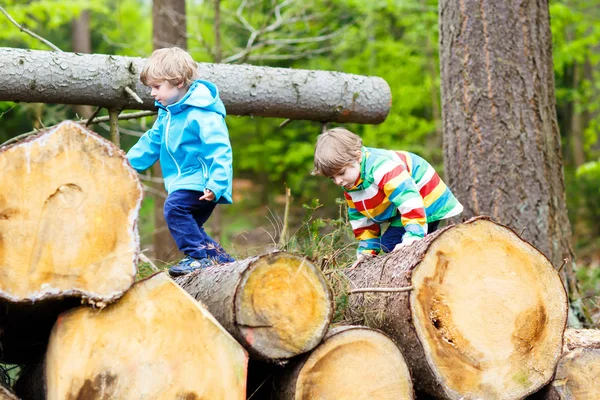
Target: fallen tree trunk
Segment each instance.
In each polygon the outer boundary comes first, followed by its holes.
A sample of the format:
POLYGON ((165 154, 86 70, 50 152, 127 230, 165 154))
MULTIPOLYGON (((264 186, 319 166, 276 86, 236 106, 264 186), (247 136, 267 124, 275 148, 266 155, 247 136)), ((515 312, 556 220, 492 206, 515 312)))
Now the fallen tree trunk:
POLYGON ((582 330, 568 329, 565 334, 565 343, 563 347, 563 354, 558 364, 554 378, 548 387, 536 398, 542 398, 548 400, 595 400, 600 399, 600 330, 582 330))
POLYGON ((0 361, 12 363, 23 363, 30 356, 39 356, 39 349, 43 350, 49 331, 58 313, 79 303, 79 298, 101 306, 117 299, 133 284, 137 269, 136 262, 139 246, 137 218, 143 195, 143 190, 136 173, 129 165, 123 152, 106 140, 77 124, 68 121, 18 144, 0 149, 0 185, 2 189, 0 196, 0 294, 0 361))
POLYGON ((193 297, 202 302, 215 317, 248 351, 253 358, 270 362, 283 362, 292 357, 312 350, 322 339, 326 333, 333 314, 332 298, 328 285, 320 270, 305 258, 282 252, 274 252, 258 257, 254 257, 232 263, 203 269, 175 279, 177 283, 193 297))
MULTIPOLYGON (((214 82, 219 89, 228 114, 288 118, 298 120, 310 120, 328 122, 380 123, 384 121, 391 107, 391 92, 388 84, 381 78, 326 71, 262 67, 246 65, 209 64, 200 63, 199 68, 199 78, 214 82)), ((154 109, 154 101, 150 95, 150 89, 139 83, 139 74, 146 59, 111 55, 40 51, 6 48, 0 48, 0 101, 15 101, 91 105, 117 109, 154 109), (144 102, 139 103, 125 92, 126 86, 136 92, 144 102)))
POLYGON ((414 399, 413 388, 409 370, 402 354, 394 342, 384 334, 370 328, 355 326, 346 326, 332 329, 317 348, 307 355, 295 360, 287 366, 276 381, 274 398, 284 400, 339 399, 360 399, 381 400, 414 399))
MULTIPOLYGON (((34 398, 53 400, 78 399, 245 399, 248 354, 223 328, 201 304, 192 298, 162 272, 134 285, 119 301, 99 311, 86 306, 68 311, 60 316, 51 333, 43 371, 45 375, 46 395, 38 394, 34 398)), ((32 382, 43 377, 25 379, 32 382)))
POLYGON ((364 324, 380 329, 392 337, 402 349, 415 380, 416 389, 442 399, 520 399, 536 391, 550 381, 560 355, 567 314, 567 296, 558 274, 546 257, 529 244, 518 237, 513 231, 486 218, 474 218, 465 223, 447 227, 397 251, 362 264, 347 274, 354 287, 412 287, 413 291, 402 293, 352 293, 347 317, 351 322, 364 324))

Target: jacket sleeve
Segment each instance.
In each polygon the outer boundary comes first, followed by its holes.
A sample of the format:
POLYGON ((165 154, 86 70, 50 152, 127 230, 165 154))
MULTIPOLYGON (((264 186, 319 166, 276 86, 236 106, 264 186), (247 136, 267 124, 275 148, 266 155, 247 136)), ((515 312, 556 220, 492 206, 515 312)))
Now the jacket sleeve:
POLYGON ((423 238, 427 232, 427 221, 425 208, 423 199, 419 191, 413 178, 403 164, 395 162, 391 160, 386 160, 375 168, 372 172, 374 182, 381 188, 392 203, 396 206, 401 217, 401 221, 403 226, 406 231, 402 239, 402 243, 407 244, 413 241, 423 238))
POLYGON ((159 112, 159 116, 151 129, 146 132, 132 148, 128 151, 127 156, 128 159, 133 168, 139 172, 141 172, 151 167, 159 158, 163 131, 161 126, 162 126, 164 116, 159 112))
POLYGON ((360 242, 357 251, 357 256, 364 255, 377 255, 380 251, 381 245, 380 243, 381 229, 380 225, 371 219, 364 216, 357 210, 350 196, 346 192, 345 195, 348 206, 348 211, 349 219, 355 238, 360 242))
POLYGON ((208 181, 205 187, 210 190, 215 194, 215 202, 217 202, 228 188, 232 177, 232 151, 227 127, 223 116, 215 112, 207 111, 203 111, 200 118, 194 118, 194 122, 199 132, 200 138, 204 147, 204 155, 209 166, 208 177, 208 181))

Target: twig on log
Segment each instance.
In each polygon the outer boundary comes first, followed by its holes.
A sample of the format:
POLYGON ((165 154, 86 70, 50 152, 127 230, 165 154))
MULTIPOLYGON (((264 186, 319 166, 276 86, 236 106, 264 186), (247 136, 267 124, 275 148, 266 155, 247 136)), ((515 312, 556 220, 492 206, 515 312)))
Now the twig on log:
POLYGON ((97 116, 100 111, 103 108, 101 107, 97 107, 92 114, 87 120, 85 123, 85 126, 88 127, 97 116))
POLYGON ((143 101, 130 87, 126 86, 125 85, 125 90, 127 94, 131 96, 132 98, 138 102, 138 103, 143 104, 143 101))
POLYGON ((407 286, 409 287, 393 288, 365 288, 355 289, 348 292, 350 294, 364 293, 371 292, 384 292, 382 293, 391 292, 389 293, 396 292, 404 292, 411 291, 415 288, 412 286, 407 286))
POLYGON ((569 260, 569 258, 564 258, 563 261, 562 265, 559 267, 558 272, 559 274, 561 271, 569 260))
POLYGON ((279 243, 279 247, 282 248, 286 244, 287 240, 289 225, 289 214, 291 195, 291 189, 288 187, 286 187, 285 196, 286 201, 285 202, 284 216, 283 225, 281 232, 279 243))
POLYGON ((21 31, 29 35, 42 42, 54 50, 59 52, 63 51, 49 41, 31 31, 20 24, 14 20, 2 6, 0 6, 0 11, 6 16, 9 21, 17 27, 21 31))
POLYGON ((293 120, 289 118, 285 120, 281 123, 280 122, 279 128, 282 128, 286 126, 293 121, 293 120))

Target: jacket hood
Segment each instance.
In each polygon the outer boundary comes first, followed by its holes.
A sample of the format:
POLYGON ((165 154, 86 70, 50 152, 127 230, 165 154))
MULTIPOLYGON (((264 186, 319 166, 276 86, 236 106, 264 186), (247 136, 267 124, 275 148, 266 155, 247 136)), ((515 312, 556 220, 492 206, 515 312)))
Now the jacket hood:
POLYGON ((176 103, 166 106, 166 107, 155 101, 156 106, 167 110, 172 113, 178 113, 188 107, 195 107, 215 112, 225 117, 226 113, 225 107, 219 96, 218 88, 211 82, 200 80, 196 80, 192 84, 182 99, 176 103))

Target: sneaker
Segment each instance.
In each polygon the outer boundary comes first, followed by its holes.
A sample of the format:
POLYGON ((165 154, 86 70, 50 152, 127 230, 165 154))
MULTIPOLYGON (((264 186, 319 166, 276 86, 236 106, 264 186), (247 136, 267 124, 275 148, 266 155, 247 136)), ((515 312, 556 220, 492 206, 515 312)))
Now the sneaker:
POLYGON ((175 277, 187 274, 194 271, 198 269, 205 268, 212 265, 212 264, 208 258, 199 259, 195 259, 189 256, 185 256, 179 263, 172 267, 168 271, 170 276, 175 277))

